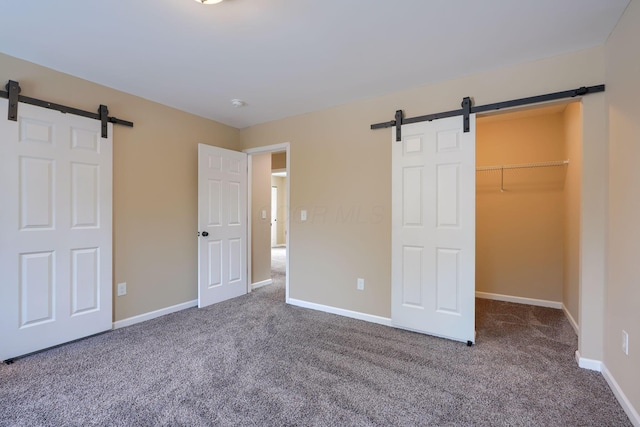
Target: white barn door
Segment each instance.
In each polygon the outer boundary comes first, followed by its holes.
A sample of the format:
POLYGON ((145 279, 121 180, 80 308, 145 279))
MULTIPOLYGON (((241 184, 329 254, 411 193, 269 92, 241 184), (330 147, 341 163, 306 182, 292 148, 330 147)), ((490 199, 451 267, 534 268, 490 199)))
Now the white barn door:
POLYGON ((198 224, 199 228, 198 261, 198 306, 203 307, 247 293, 247 154, 199 143, 198 190, 198 224))
POLYGON ((393 129, 392 168, 392 324, 397 327, 465 342, 475 342, 475 115, 470 116, 470 132, 463 133, 463 120, 461 116, 402 126, 402 141, 396 143, 393 129))
POLYGON ((112 127, 109 123, 109 139, 101 138, 101 122, 94 120, 20 103, 18 108, 19 118, 17 122, 7 120, 7 101, 1 100, 0 108, 0 360, 5 360, 111 329, 112 321, 112 127))

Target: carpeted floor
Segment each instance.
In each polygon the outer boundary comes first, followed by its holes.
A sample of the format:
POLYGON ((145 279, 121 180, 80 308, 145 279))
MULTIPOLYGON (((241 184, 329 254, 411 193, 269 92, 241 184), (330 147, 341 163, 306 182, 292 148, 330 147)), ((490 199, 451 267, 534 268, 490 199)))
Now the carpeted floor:
POLYGON ((283 271, 274 272, 275 283, 239 298, 203 309, 190 309, 16 360, 12 365, 0 365, 0 426, 163 426, 281 426, 285 425, 338 426, 444 425, 476 426, 631 426, 629 421, 599 373, 579 369, 573 359, 578 340, 561 311, 478 299, 477 344, 472 346, 292 306, 284 305, 283 271))

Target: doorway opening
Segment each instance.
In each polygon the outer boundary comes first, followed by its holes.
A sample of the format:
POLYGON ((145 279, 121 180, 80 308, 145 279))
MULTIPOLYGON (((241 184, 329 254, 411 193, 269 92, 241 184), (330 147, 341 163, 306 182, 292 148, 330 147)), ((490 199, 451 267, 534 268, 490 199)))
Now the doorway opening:
POLYGON ((286 303, 289 299, 289 191, 290 186, 289 159, 289 143, 244 150, 249 156, 249 228, 248 239, 250 243, 248 292, 265 287, 265 292, 282 293, 286 303))
POLYGON ((477 117, 476 133, 476 290, 477 304, 484 303, 483 299, 504 301, 558 309, 562 309, 574 330, 578 333, 580 274, 580 245, 582 150, 582 105, 580 101, 570 102, 477 117))
POLYGON ((271 277, 273 282, 277 284, 286 281, 286 263, 288 247, 286 243, 288 231, 287 226, 287 186, 288 178, 286 168, 286 152, 279 152, 277 153, 272 153, 271 158, 272 171, 271 176, 271 262, 271 277))

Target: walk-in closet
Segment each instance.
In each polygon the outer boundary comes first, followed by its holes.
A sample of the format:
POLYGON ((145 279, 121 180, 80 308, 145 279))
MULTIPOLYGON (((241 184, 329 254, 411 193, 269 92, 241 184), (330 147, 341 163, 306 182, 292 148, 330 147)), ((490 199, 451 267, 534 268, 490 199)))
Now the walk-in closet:
POLYGON ((580 101, 567 104, 556 105, 479 117, 477 121, 476 184, 477 188, 476 215, 476 289, 478 297, 502 300, 564 309, 575 328, 578 317, 580 201, 581 186, 582 116, 580 101))

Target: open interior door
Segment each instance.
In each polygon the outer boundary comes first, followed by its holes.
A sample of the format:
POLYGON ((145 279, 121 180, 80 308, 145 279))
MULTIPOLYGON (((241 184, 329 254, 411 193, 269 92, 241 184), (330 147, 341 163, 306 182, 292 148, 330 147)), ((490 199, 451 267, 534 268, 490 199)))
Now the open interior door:
POLYGON ((198 278, 199 282, 198 293, 198 306, 203 307, 245 294, 247 289, 247 154, 199 143, 198 190, 198 278))
POLYGON ((465 342, 475 342, 475 115, 470 115, 470 132, 464 133, 462 116, 412 124, 402 126, 402 141, 396 143, 393 129, 392 168, 392 323, 397 327, 465 342))

